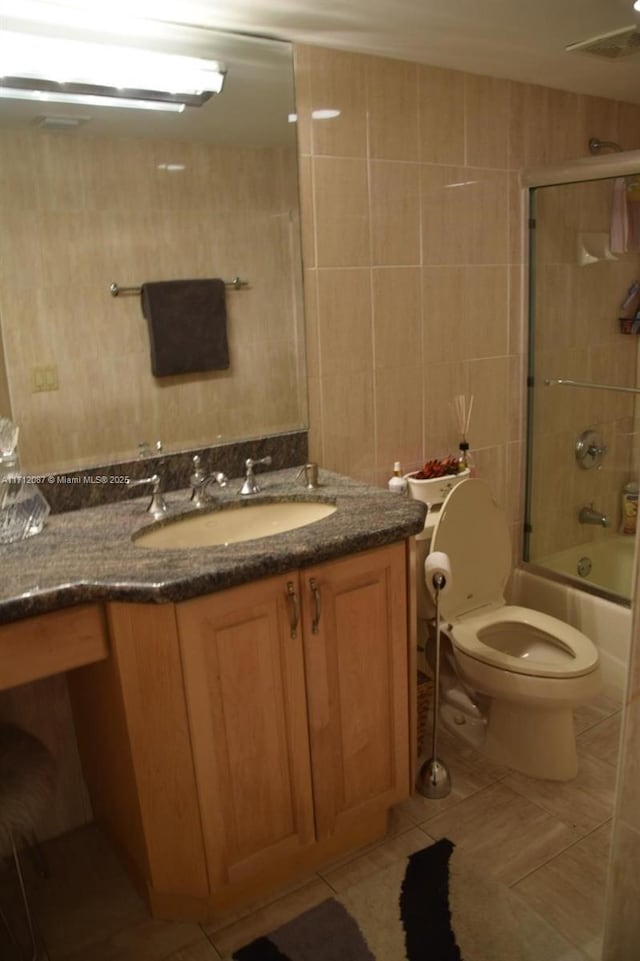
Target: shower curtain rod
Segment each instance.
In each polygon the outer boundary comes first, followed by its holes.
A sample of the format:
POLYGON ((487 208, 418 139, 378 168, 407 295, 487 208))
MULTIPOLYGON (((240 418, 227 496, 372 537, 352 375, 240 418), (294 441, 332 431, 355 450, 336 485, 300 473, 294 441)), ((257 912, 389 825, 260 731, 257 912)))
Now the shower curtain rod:
POLYGON ((630 393, 635 394, 640 394, 640 389, 638 388, 619 386, 578 381, 567 379, 544 379, 545 386, 564 386, 596 389, 630 393))

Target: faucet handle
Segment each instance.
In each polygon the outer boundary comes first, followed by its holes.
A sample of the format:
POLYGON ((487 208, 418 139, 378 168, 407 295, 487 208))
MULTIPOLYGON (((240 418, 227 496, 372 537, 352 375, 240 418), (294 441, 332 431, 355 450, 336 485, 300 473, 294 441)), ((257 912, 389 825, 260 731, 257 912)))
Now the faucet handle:
POLYGON ((247 458, 245 462, 245 466, 247 470, 252 470, 254 466, 259 465, 270 465, 272 462, 272 458, 270 454, 265 457, 258 459, 247 458))
POLYGON ((253 468, 257 465, 270 465, 272 462, 271 454, 259 459, 246 458, 245 462, 246 474, 245 480, 240 490, 240 495, 250 495, 260 493, 260 488, 255 479, 253 468))
POLYGON ((127 486, 134 487, 152 485, 152 494, 150 503, 147 509, 155 519, 160 519, 166 514, 168 509, 161 490, 162 479, 158 473, 155 473, 149 477, 131 481, 129 481, 127 486))

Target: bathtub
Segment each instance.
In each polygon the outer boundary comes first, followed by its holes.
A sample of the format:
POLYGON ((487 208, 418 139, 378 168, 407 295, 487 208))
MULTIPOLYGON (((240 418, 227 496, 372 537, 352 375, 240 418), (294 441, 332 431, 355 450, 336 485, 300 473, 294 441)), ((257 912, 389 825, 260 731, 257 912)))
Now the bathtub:
POLYGON ((635 547, 635 537, 615 534, 609 537, 596 540, 559 552, 536 561, 536 565, 575 578, 586 585, 593 585, 628 602, 631 598, 635 547))
MULTIPOLYGON (((599 651, 603 682, 603 693, 616 700, 622 700, 625 692, 631 640, 631 609, 623 603, 618 603, 565 583, 560 582, 528 569, 518 568, 513 572, 509 594, 511 603, 527 606, 556 617, 579 629, 593 641, 599 651)), ((625 592, 614 590, 629 597, 632 574, 634 539, 621 536, 602 543, 607 545, 606 550, 596 551, 594 547, 600 548, 600 544, 591 543, 555 556, 556 560, 561 557, 575 564, 584 556, 591 556, 593 569, 606 566, 612 583, 627 585, 625 592), (628 561, 629 572, 622 573, 621 555, 628 561), (616 557, 613 541, 619 541, 620 552, 616 557), (605 561, 610 551, 614 556, 605 561)), ((574 565, 571 575, 581 581, 574 565)), ((555 571, 569 572, 556 566, 555 571)), ((600 584, 594 577, 592 583, 600 584)))

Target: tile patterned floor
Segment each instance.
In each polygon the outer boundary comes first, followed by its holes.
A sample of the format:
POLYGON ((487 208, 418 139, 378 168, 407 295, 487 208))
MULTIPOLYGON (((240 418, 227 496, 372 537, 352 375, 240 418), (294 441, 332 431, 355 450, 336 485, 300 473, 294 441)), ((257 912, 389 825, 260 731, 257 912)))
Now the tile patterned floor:
MULTIPOLYGON (((614 792, 619 730, 619 706, 603 697, 576 715, 580 764, 578 778, 567 784, 538 781, 489 763, 445 731, 440 737, 440 752, 450 767, 453 789, 449 797, 435 802, 416 795, 394 810, 387 839, 335 864, 242 913, 217 925, 176 924, 151 920, 106 841, 93 825, 47 843, 46 852, 53 880, 32 879, 39 923, 51 961, 221 961, 239 946, 310 907, 445 835, 456 843, 456 855, 480 866, 495 881, 516 917, 520 906, 528 911, 527 922, 540 918, 535 931, 525 931, 529 944, 537 938, 536 957, 543 961, 600 961, 604 890, 614 792), (557 943, 571 946, 557 954, 557 943)), ((464 961, 509 961, 497 945, 464 961)), ((0 940, 0 958, 7 956, 0 940)))

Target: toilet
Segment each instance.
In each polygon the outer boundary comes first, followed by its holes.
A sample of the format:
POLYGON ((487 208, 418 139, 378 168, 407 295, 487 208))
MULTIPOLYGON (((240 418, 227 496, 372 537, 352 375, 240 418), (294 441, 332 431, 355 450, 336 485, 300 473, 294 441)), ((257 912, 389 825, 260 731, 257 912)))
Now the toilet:
MULTIPOLYGON (((484 481, 472 477, 457 484, 418 537, 418 559, 431 551, 445 552, 450 562, 452 576, 440 596, 442 663, 440 697, 442 723, 494 761, 533 777, 563 781, 576 777, 577 763, 573 708, 592 699, 601 688, 598 650, 586 635, 558 619, 528 608, 506 604, 504 592, 511 569, 512 554, 507 520, 484 481)), ((418 564, 418 608, 420 617, 434 616, 424 577, 424 565, 418 564)), ((433 648, 433 629, 427 641, 423 621, 421 637, 433 648)))

